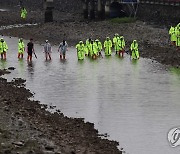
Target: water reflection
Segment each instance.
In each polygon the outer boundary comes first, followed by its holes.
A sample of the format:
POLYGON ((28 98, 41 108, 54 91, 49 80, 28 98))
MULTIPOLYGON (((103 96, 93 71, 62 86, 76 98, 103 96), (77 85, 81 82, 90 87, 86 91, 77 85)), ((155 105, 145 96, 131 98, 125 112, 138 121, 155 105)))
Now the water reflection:
POLYGON ((0 67, 3 69, 7 69, 7 60, 1 59, 0 62, 0 67))
POLYGON ((18 73, 22 79, 23 77, 24 79, 24 70, 25 72, 24 64, 24 60, 23 59, 19 59, 18 62, 19 64, 17 70, 18 68, 18 73))
POLYGON ((138 61, 139 60, 136 60, 132 59, 131 62, 134 66, 137 65, 138 61))
POLYGON ((60 59, 60 61, 59 59, 60 63, 65 64, 67 63, 67 60, 65 59, 60 59))
POLYGON ((34 62, 32 61, 27 61, 27 69, 30 79, 33 80, 34 72, 34 62))
POLYGON ((170 71, 171 73, 176 75, 180 77, 180 68, 172 67, 171 66, 170 71))

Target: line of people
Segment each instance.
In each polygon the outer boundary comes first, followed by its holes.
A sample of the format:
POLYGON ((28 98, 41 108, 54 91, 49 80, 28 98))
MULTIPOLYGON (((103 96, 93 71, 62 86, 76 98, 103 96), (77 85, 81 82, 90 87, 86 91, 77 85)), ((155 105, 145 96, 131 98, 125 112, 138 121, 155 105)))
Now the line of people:
MULTIPOLYGON (((90 58, 95 59, 98 57, 103 57, 102 54, 103 47, 104 49, 105 56, 111 56, 112 52, 112 48, 114 48, 116 55, 117 53, 120 57, 124 57, 125 47, 125 41, 123 36, 118 36, 120 35, 116 34, 115 35, 112 42, 108 36, 106 39, 103 45, 97 38, 94 42, 92 39, 87 39, 85 44, 81 41, 76 45, 77 53, 78 60, 82 60, 87 56, 92 57, 90 58)), ((27 62, 28 61, 32 61, 32 54, 34 54, 36 58, 38 58, 37 57, 34 50, 34 46, 33 39, 32 40, 31 38, 29 43, 27 43, 27 50, 26 49, 24 42, 22 38, 20 38, 18 42, 18 59, 23 58, 24 56, 24 52, 27 51, 27 62)), ((131 45, 129 54, 131 55, 131 59, 139 59, 139 55, 138 44, 136 40, 134 40, 131 45)), ((68 45, 66 41, 64 40, 59 44, 58 51, 59 53, 60 51, 60 59, 66 59, 66 53, 68 50, 68 45)), ((0 49, 1 59, 6 59, 6 54, 8 49, 8 45, 7 44, 3 38, 1 38, 0 41, 0 49)), ((51 45, 48 40, 46 40, 44 46, 45 59, 48 60, 48 59, 51 60, 52 59, 51 56, 52 49, 51 45)))
MULTIPOLYGON (((102 45, 101 40, 95 39, 95 41, 91 39, 92 38, 87 39, 85 43, 84 44, 82 40, 78 41, 80 42, 76 45, 77 52, 77 56, 78 60, 82 60, 87 56, 92 57, 90 58, 95 59, 99 57, 102 57, 102 52, 104 48, 105 57, 106 56, 111 56, 113 47, 115 52, 115 53, 119 55, 119 56, 123 58, 124 56, 125 48, 126 44, 123 36, 118 36, 120 35, 116 33, 114 36, 114 37, 111 41, 110 37, 106 37, 106 39, 102 45)), ((136 40, 133 40, 133 41, 130 47, 130 51, 129 54, 131 55, 131 59, 139 59, 139 53, 138 44, 136 40)))
MULTIPOLYGON (((62 60, 65 60, 66 58, 66 53, 68 50, 68 45, 66 41, 64 40, 59 44, 58 51, 60 54, 59 58, 62 60)), ((44 45, 44 49, 43 51, 45 54, 45 58, 46 60, 50 60, 52 59, 51 57, 52 49, 51 45, 48 40, 46 40, 44 45)), ((34 51, 34 45, 32 41, 34 40, 32 39, 30 39, 30 41, 27 45, 27 52, 28 54, 27 61, 32 61, 32 53, 34 53, 36 58, 37 58, 37 57, 34 51)), ((24 46, 24 42, 23 45, 23 50, 25 50, 24 46)), ((18 44, 20 50, 21 46, 19 43, 19 46, 18 44)), ((19 59, 19 54, 18 57, 19 59)), ((22 40, 21 38, 20 40, 22 40)), ((21 58, 23 58, 22 56, 21 58)))
POLYGON ((170 39, 171 41, 171 45, 176 46, 177 50, 180 50, 180 23, 175 26, 176 27, 171 26, 169 30, 170 39))
MULTIPOLYGON (((24 56, 24 52, 27 51, 27 61, 32 61, 32 55, 34 54, 37 59, 37 56, 35 52, 34 47, 33 39, 31 38, 29 42, 27 43, 27 47, 25 47, 25 44, 22 38, 21 37, 18 41, 18 59, 22 59, 24 56)), ((60 59, 64 59, 65 61, 66 57, 66 52, 68 49, 68 45, 66 41, 64 40, 59 44, 58 51, 60 54, 60 59)), ((6 59, 6 54, 8 50, 8 46, 5 40, 3 39, 5 38, 1 38, 0 41, 0 51, 1 59, 7 60, 6 59)), ((48 60, 49 58, 49 60, 53 59, 51 57, 52 49, 51 45, 48 40, 46 40, 44 45, 44 49, 43 51, 45 54, 45 59, 48 60)))

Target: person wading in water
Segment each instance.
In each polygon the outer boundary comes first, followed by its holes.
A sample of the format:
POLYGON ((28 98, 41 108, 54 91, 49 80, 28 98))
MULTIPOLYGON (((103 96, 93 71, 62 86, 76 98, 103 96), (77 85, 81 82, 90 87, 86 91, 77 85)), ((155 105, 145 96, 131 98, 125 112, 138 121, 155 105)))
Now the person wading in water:
POLYGON ((34 52, 34 48, 33 39, 31 38, 29 43, 27 45, 27 50, 28 56, 27 57, 27 61, 30 61, 31 63, 32 59, 32 53, 34 52))
POLYGON ((68 45, 66 41, 64 39, 63 42, 60 43, 58 50, 59 53, 60 51, 60 59, 64 59, 65 61, 66 57, 66 52, 68 49, 68 45))

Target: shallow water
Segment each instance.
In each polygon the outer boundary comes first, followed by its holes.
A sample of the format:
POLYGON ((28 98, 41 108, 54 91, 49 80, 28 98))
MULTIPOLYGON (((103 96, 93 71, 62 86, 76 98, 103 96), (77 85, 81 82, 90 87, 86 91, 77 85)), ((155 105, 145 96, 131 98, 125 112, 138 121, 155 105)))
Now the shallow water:
POLYGON ((17 24, 5 26, 0 26, 0 30, 9 29, 15 28, 19 28, 27 26, 37 26, 39 24, 36 23, 32 24, 28 23, 26 24, 17 24))
POLYGON ((60 61, 58 57, 57 47, 53 47, 52 61, 45 61, 41 45, 35 45, 36 52, 38 59, 34 58, 32 64, 27 64, 26 59, 18 61, 17 58, 17 38, 11 38, 5 37, 5 39, 9 45, 9 50, 7 54, 7 61, 0 61, 0 68, 6 68, 12 66, 16 68, 10 75, 5 75, 9 80, 13 77, 18 77, 25 78, 27 81, 26 85, 31 91, 36 93, 35 98, 48 105, 54 105, 64 113, 65 115, 73 117, 83 117, 87 121, 93 122, 100 133, 107 133, 111 136, 109 138, 120 142, 120 147, 123 147, 127 153, 132 154, 179 154, 179 147, 171 148, 167 139, 167 134, 170 128, 180 125, 180 120, 179 116, 180 108, 180 70, 173 68, 168 70, 160 64, 147 59, 142 58, 136 62, 131 62, 127 54, 123 60, 115 56, 107 58, 99 59, 95 61, 88 59, 81 62, 77 61, 75 49, 73 48, 69 48, 66 61, 60 61))
POLYGON ((8 12, 10 10, 6 9, 1 9, 0 7, 0 12, 8 12))

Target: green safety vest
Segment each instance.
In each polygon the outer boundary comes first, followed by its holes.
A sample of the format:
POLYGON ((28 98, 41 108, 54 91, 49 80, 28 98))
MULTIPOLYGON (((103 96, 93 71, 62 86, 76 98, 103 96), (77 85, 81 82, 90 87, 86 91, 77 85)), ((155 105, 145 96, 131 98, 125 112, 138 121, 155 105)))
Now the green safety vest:
POLYGON ((179 47, 180 47, 180 27, 177 27, 175 32, 176 38, 176 46, 179 47))
POLYGON ((97 43, 96 41, 98 53, 99 52, 102 50, 102 44, 99 40, 97 43))
POLYGON ((138 59, 139 57, 138 45, 137 41, 136 44, 133 40, 133 43, 132 43, 130 48, 132 52, 131 58, 134 59, 138 59))
POLYGON ((25 47, 24 42, 19 41, 18 44, 18 52, 20 53, 24 53, 25 47))
POLYGON ((85 51, 85 47, 84 44, 79 45, 81 44, 77 44, 76 46, 77 52, 78 61, 79 60, 83 60, 84 58, 85 51))
POLYGON ((114 50, 117 51, 118 51, 119 47, 118 43, 120 38, 116 36, 113 38, 114 50))
POLYGON ((89 54, 90 50, 90 43, 88 38, 86 41, 85 49, 85 53, 88 54, 89 54))
POLYGON ((98 47, 96 43, 94 41, 93 44, 90 44, 90 56, 93 56, 94 54, 97 55, 98 51, 98 47))
POLYGON ((111 40, 107 40, 104 42, 105 54, 106 55, 111 55, 112 49, 112 41, 111 40))
POLYGON ((169 29, 169 33, 171 36, 171 41, 176 41, 177 40, 175 32, 176 30, 177 29, 171 26, 170 31, 169 29))
POLYGON ((118 52, 120 50, 124 50, 125 46, 125 42, 123 38, 122 41, 120 38, 118 41, 118 52))
POLYGON ((0 53, 7 52, 8 48, 8 47, 5 41, 3 42, 0 41, 0 53))
POLYGON ((25 8, 23 9, 21 9, 21 18, 25 19, 27 14, 27 12, 25 8))

